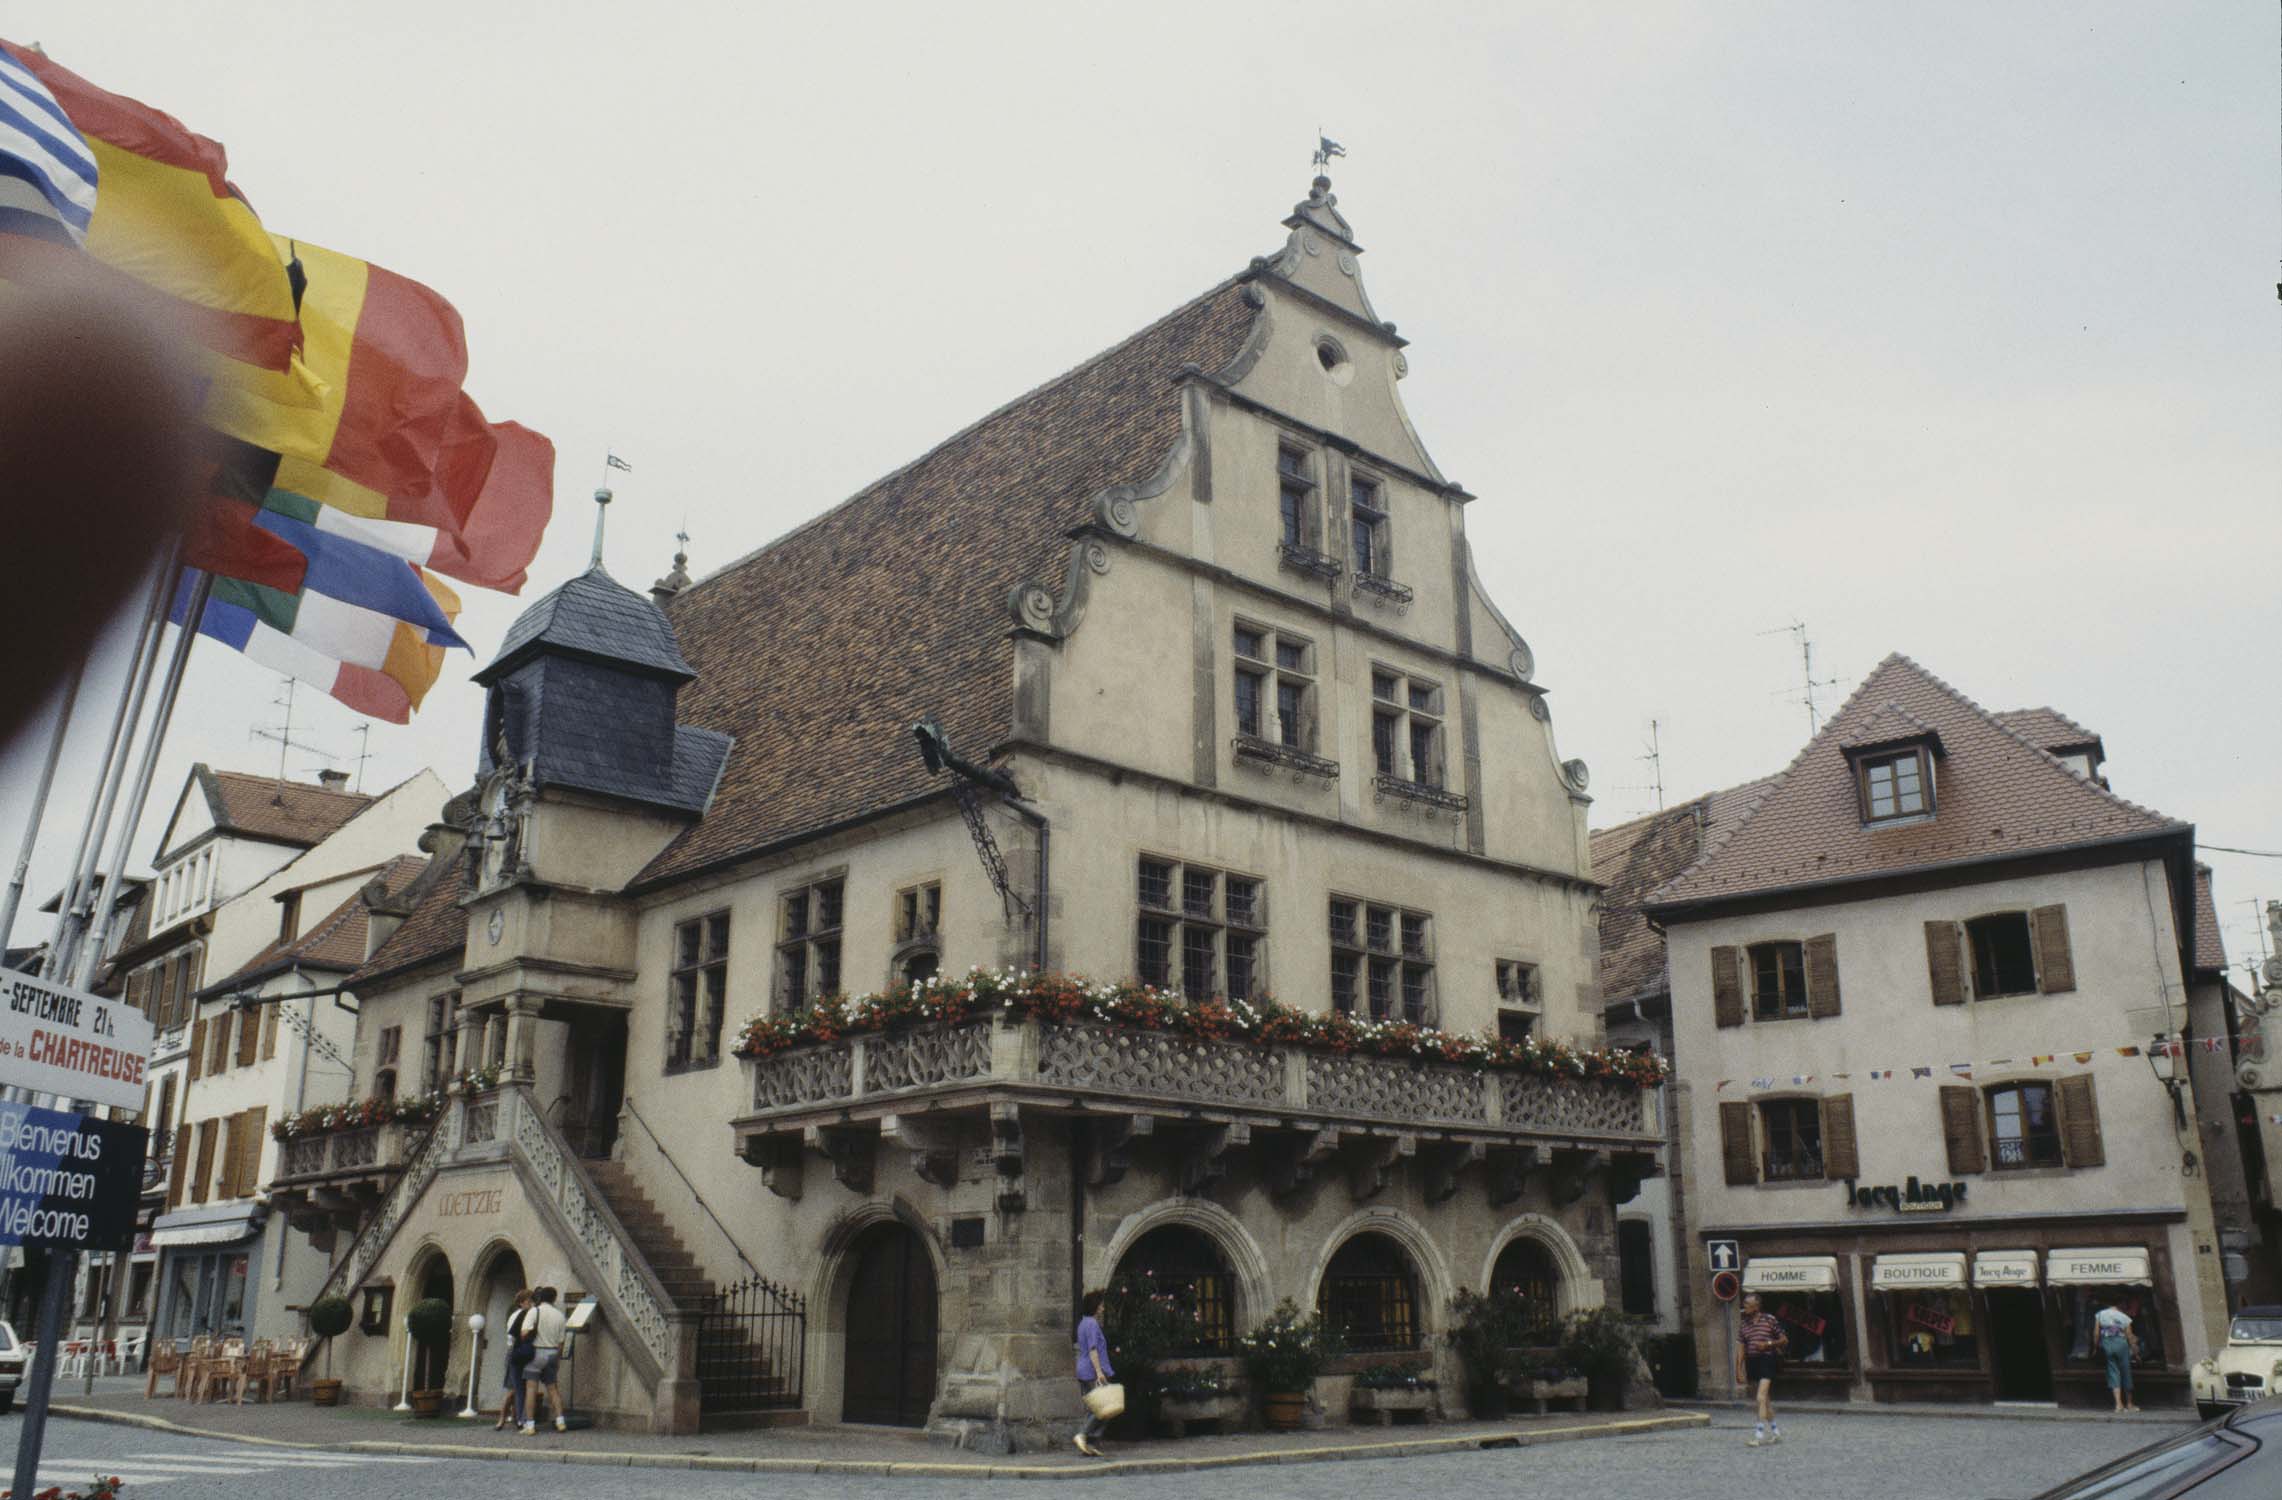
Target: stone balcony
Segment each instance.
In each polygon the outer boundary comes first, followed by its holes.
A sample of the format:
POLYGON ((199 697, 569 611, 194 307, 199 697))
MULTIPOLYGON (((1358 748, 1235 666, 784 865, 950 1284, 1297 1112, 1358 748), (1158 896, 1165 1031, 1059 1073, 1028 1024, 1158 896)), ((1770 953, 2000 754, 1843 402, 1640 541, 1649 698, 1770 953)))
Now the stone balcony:
POLYGON ((1275 1191, 1292 1192, 1322 1171, 1344 1169, 1362 1198, 1407 1166, 1422 1174, 1430 1198, 1448 1198, 1463 1166, 1485 1165, 1493 1204, 1514 1201, 1531 1171, 1550 1173, 1557 1197, 1581 1195, 1589 1172, 1606 1171, 1621 1199, 1657 1169, 1654 1153, 1661 1140, 1657 1093, 1621 1082, 1568 1079, 1449 1063, 1342 1054, 1301 1046, 1213 1040, 1106 1024, 977 1019, 800 1046, 767 1058, 747 1059, 751 1112, 731 1121, 739 1151, 780 1195, 799 1197, 808 1158, 827 1159, 837 1180, 866 1191, 880 1145, 907 1149, 922 1178, 948 1180, 958 1169, 959 1123, 989 1121, 989 1155, 1001 1181, 1000 1207, 1020 1209, 1024 1120, 1090 1119, 1097 1181, 1115 1180, 1134 1137, 1178 1137, 1183 1191, 1195 1191, 1223 1173, 1230 1152, 1252 1153, 1275 1191))
POLYGON ((428 1121, 378 1123, 299 1135, 282 1142, 277 1173, 269 1187, 273 1206, 285 1214, 293 1227, 304 1232, 357 1228, 392 1186, 431 1125, 428 1121))

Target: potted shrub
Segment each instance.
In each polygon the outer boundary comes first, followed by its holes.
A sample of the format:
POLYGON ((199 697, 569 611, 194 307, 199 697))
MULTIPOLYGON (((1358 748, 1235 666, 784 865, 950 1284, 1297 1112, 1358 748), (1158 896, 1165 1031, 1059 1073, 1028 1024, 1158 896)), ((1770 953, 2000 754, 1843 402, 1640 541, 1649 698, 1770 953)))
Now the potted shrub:
POLYGON ((1592 1408, 1599 1410, 1622 1410, 1626 1393, 1640 1363, 1639 1343, 1642 1331, 1638 1320, 1616 1310, 1604 1307, 1572 1314, 1566 1322, 1560 1349, 1562 1359, 1584 1376, 1588 1383, 1592 1408))
POLYGON ((1204 1329, 1191 1307, 1173 1292, 1159 1287, 1152 1276, 1120 1277, 1110 1284, 1102 1312, 1103 1330, 1117 1378, 1127 1389, 1127 1422, 1138 1437, 1161 1392, 1160 1368, 1165 1360, 1184 1351, 1193 1352, 1204 1338, 1204 1329))
POLYGON ((1391 1425, 1396 1413, 1418 1413, 1423 1420, 1432 1415, 1436 1402, 1437 1381, 1431 1376, 1427 1362, 1420 1360, 1373 1364, 1357 1374, 1350 1399, 1351 1412, 1365 1414, 1380 1425, 1391 1425))
POLYGON ((1508 1384, 1519 1385, 1526 1372, 1517 1362, 1519 1350, 1531 1334, 1529 1310, 1518 1296, 1507 1290, 1480 1294, 1462 1288, 1452 1302, 1452 1325, 1447 1337, 1463 1372, 1467 1409, 1476 1420, 1495 1420, 1508 1414, 1508 1384))
POLYGON ((313 1405, 330 1407, 338 1404, 342 1382, 330 1376, 331 1340, 348 1330, 354 1319, 354 1308, 345 1297, 335 1295, 321 1298, 307 1308, 307 1321, 311 1334, 325 1345, 325 1377, 311 1382, 310 1388, 313 1405))
MULTIPOLYGON (((407 1334, 422 1350, 433 1350, 448 1345, 453 1329, 451 1304, 439 1298, 427 1298, 413 1304, 406 1314, 407 1334)), ((440 1414, 444 1395, 440 1388, 416 1389, 409 1395, 415 1417, 433 1418, 440 1414)))
POLYGON ((1219 1366, 1165 1366, 1154 1372, 1158 1417, 1170 1428, 1173 1438, 1185 1437, 1191 1423, 1211 1422, 1224 1428, 1242 1418, 1245 1404, 1239 1391, 1219 1366))
POLYGON ((1256 1328, 1241 1341, 1242 1357, 1250 1387, 1261 1395, 1265 1422, 1271 1429, 1292 1430, 1300 1427, 1315 1380, 1336 1352, 1336 1339, 1319 1314, 1304 1314, 1287 1298, 1256 1328))

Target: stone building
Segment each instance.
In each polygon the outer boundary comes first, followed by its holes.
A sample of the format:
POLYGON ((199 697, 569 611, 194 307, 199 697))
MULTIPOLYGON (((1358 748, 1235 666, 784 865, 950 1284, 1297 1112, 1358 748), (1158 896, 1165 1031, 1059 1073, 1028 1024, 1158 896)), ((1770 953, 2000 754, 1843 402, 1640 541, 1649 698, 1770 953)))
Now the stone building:
MULTIPOLYGON (((1403 411, 1404 342, 1364 296, 1352 229, 1319 179, 1275 252, 771 544, 693 584, 678 565, 646 599, 595 568, 531 606, 478 679, 491 695, 474 790, 454 802, 398 927, 357 973, 359 1090, 448 1089, 438 1125, 388 1124, 309 1143, 274 1184, 300 1222, 356 1232, 331 1279, 367 1316, 338 1353, 354 1392, 394 1399, 408 1299, 438 1297, 496 1320, 515 1285, 547 1282, 594 1301, 573 1361, 574 1403, 629 1424, 802 1418, 922 1425, 978 1446, 1032 1443, 1076 1421, 1070 1334, 1079 1289, 1147 1269, 1192 1299, 1210 1358, 1286 1298, 1340 1318, 1365 1362, 1407 1352, 1437 1360, 1458 1289, 1512 1284, 1553 1313, 1599 1305, 1615 1269, 1612 1211, 1654 1167, 1655 1097, 1620 1080, 1350 1052, 989 1008, 740 1054, 740 1029, 842 993, 961 994, 945 976, 1034 966, 1371 1019, 1594 1045, 1601 1032, 1583 764, 1558 758, 1531 651, 1481 590, 1465 535, 1466 492, 1435 466, 1403 411)), ((472 1340, 462 1333, 412 1378, 463 1380, 472 1340)))
MULTIPOLYGON (((1795 760, 1695 860, 1641 903, 1664 937, 1669 969, 1691 1281, 1732 1266, 1792 1333, 1781 1393, 1858 1400, 2107 1401, 2090 1319, 2110 1299, 2134 1316, 2146 1356, 2137 1380, 2144 1400, 2183 1401, 2187 1370, 2221 1334, 2226 1306, 2220 1249, 2185 1056, 2198 927, 2216 932, 2193 862, 2193 828, 2112 793, 2097 739, 2049 709, 1991 713, 1900 655, 1886 658, 1795 760)), ((1703 1379, 1728 1388, 1734 1303, 1698 1296, 1695 1325, 1703 1379)))

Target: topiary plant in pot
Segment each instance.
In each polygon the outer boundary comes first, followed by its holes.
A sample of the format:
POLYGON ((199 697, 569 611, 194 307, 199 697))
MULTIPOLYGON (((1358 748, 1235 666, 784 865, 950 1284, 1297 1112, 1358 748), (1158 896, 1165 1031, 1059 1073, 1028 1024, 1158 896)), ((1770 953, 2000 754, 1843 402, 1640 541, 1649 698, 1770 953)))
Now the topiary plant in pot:
MULTIPOLYGON (((440 1298, 427 1298, 413 1304, 406 1314, 407 1335, 423 1350, 434 1350, 448 1345, 453 1329, 452 1309, 449 1303, 440 1298)), ((411 1402, 415 1416, 432 1417, 440 1414, 443 1392, 438 1388, 426 1388, 411 1392, 411 1402)))
POLYGON ((1639 1343, 1644 1329, 1640 1321, 1614 1309, 1603 1307, 1574 1313, 1566 1320, 1560 1350, 1563 1361, 1583 1374, 1589 1382, 1590 1404, 1597 1410, 1615 1410, 1623 1408, 1626 1391, 1640 1363, 1639 1343))
POLYGON ((354 1308, 346 1298, 336 1295, 320 1298, 307 1309, 307 1322, 311 1334, 325 1345, 325 1377, 311 1382, 312 1404, 319 1406, 337 1406, 342 1383, 331 1376, 331 1340, 346 1332, 354 1320, 354 1308))
POLYGON ((1533 1329, 1530 1309, 1512 1292, 1495 1290, 1483 1295, 1461 1288, 1451 1304, 1452 1325, 1447 1337, 1465 1376, 1467 1410, 1478 1420, 1504 1418, 1509 1407, 1507 1381, 1518 1373, 1517 1360, 1533 1329))

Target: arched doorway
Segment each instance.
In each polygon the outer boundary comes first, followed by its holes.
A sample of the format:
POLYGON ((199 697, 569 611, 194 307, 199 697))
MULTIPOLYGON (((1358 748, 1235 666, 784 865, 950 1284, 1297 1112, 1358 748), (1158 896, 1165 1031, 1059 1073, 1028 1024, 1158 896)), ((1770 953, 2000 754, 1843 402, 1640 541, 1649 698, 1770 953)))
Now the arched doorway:
POLYGON ((1422 1327, 1418 1272, 1407 1250, 1390 1235, 1366 1231, 1347 1239, 1332 1257, 1319 1284, 1318 1311, 1340 1332, 1345 1347, 1355 1353, 1420 1349, 1422 1327))
POLYGON ((1237 1317, 1234 1275, 1218 1244, 1208 1235, 1188 1225, 1168 1224, 1147 1231, 1138 1238, 1117 1263, 1117 1281, 1170 1296, 1197 1319, 1199 1337, 1193 1345, 1170 1351, 1183 1358, 1232 1354, 1237 1317))
MULTIPOLYGON (((520 1255, 511 1247, 501 1244, 493 1252, 479 1275, 472 1308, 484 1315, 486 1325, 483 1344, 486 1361, 498 1369, 500 1382, 505 1383, 505 1326, 514 1309, 514 1293, 527 1287, 520 1255)), ((480 1381, 492 1378, 485 1374, 479 1378, 479 1390, 484 1388, 480 1381)))
POLYGON ((1560 1274, 1550 1250, 1540 1241, 1525 1234, 1516 1237, 1503 1248, 1494 1264, 1491 1279, 1492 1292, 1507 1292, 1518 1298, 1526 1311, 1530 1344, 1558 1343, 1560 1274))
MULTIPOLYGON (((424 1261, 413 1279, 416 1290, 416 1301, 434 1299, 443 1301, 449 1308, 455 1305, 453 1272, 449 1260, 440 1250, 424 1261)), ((452 1340, 448 1338, 439 1344, 415 1346, 412 1370, 412 1384, 415 1389, 441 1389, 446 1387, 452 1340)))
POLYGON ((932 1261, 917 1234, 900 1223, 882 1223, 863 1232, 851 1247, 845 1325, 842 1421, 914 1427, 924 1425, 935 1393, 937 1345, 937 1290, 932 1261))

